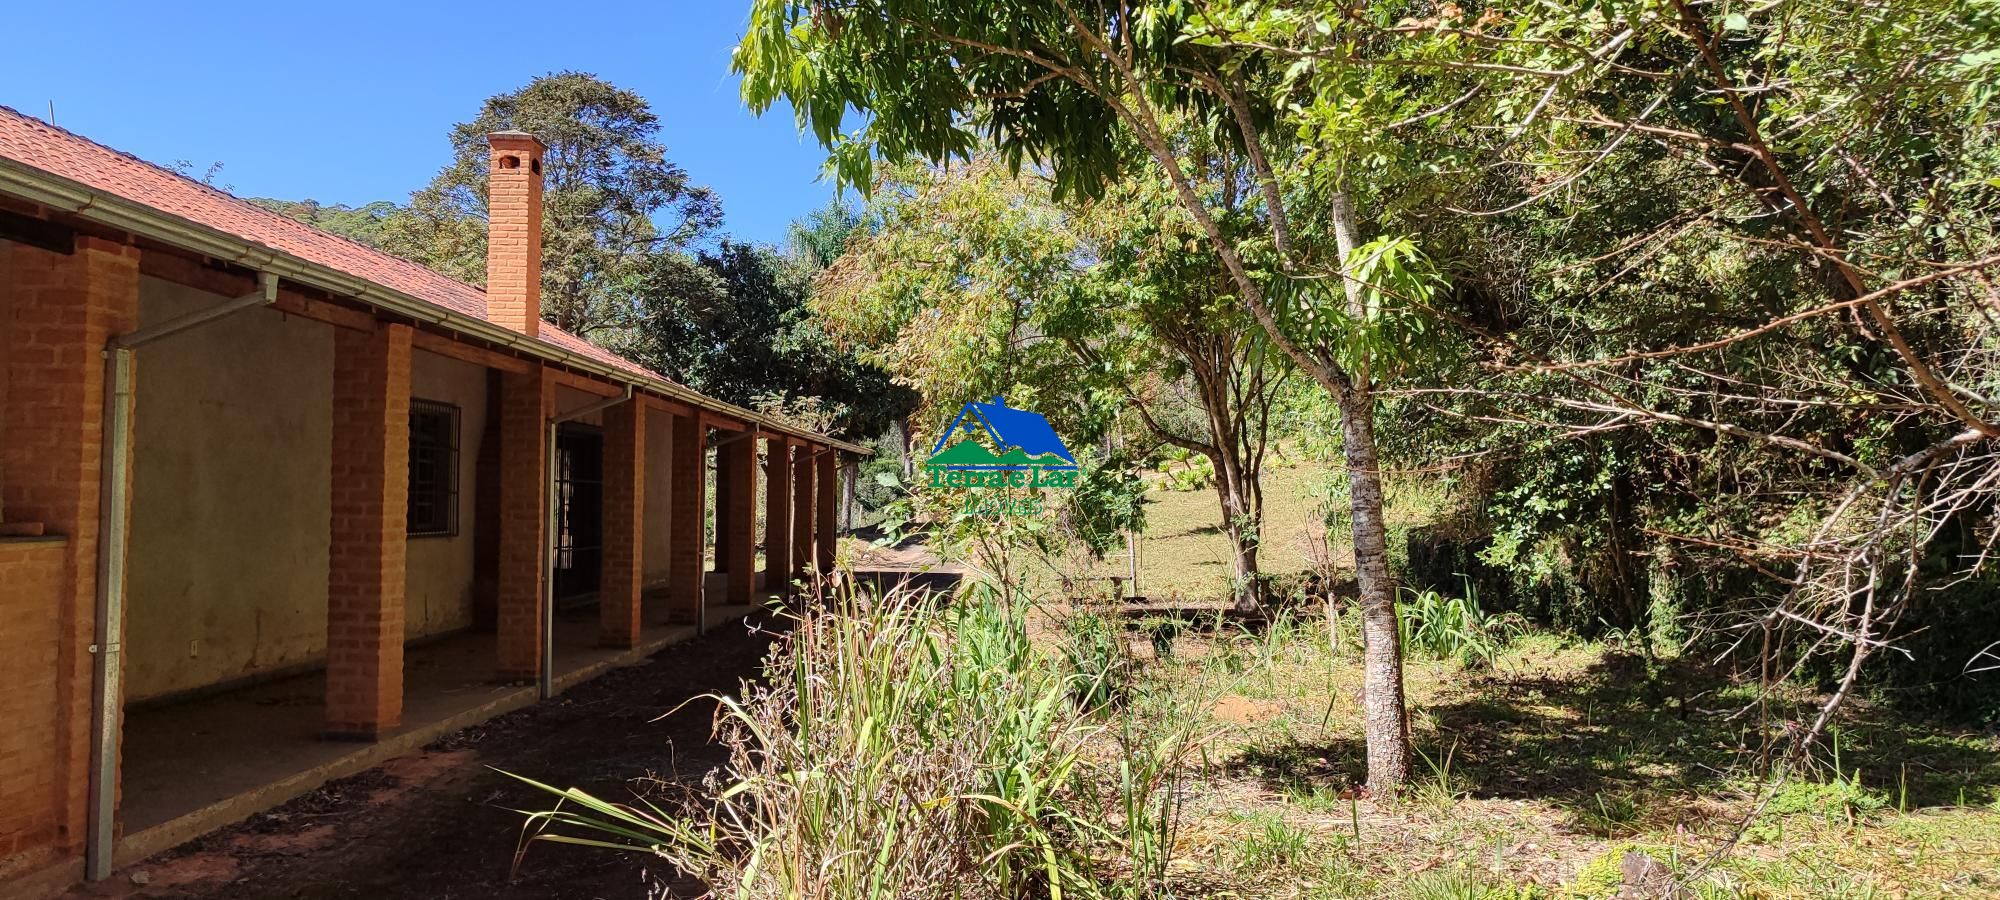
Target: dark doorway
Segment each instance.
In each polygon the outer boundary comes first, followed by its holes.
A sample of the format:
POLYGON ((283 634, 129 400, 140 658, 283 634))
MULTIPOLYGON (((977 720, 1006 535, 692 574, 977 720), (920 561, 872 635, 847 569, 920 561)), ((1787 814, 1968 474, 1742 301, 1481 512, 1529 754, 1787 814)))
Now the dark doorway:
POLYGON ((598 591, 601 571, 602 523, 603 439, 601 430, 593 426, 565 423, 558 430, 556 449, 556 480, 557 528, 554 561, 554 586, 558 600, 591 594, 598 591))

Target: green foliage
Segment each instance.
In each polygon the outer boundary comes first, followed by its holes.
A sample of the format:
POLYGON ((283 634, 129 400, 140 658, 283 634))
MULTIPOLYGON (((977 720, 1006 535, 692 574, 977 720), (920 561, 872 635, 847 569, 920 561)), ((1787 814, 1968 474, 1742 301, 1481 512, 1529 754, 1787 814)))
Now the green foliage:
MULTIPOLYGON (((827 408, 831 421, 807 423, 810 427, 859 435, 880 434, 917 404, 912 390, 894 383, 887 373, 837 346, 808 306, 814 256, 786 257, 772 248, 724 240, 713 250, 700 250, 692 260, 677 254, 660 254, 640 275, 639 288, 644 326, 631 330, 624 342, 636 359, 686 385, 738 405, 784 408, 805 401, 827 408)), ((839 229, 842 224, 820 217, 821 226, 839 229)), ((806 234, 803 223, 794 230, 806 234)))
POLYGON ((1530 889, 1496 884, 1471 872, 1455 869, 1439 869, 1421 873, 1411 878, 1405 885, 1400 896, 1408 900, 1515 900, 1535 896, 1530 889))
POLYGON ((918 594, 842 595, 821 612, 805 616, 769 659, 769 682, 738 697, 721 697, 720 735, 732 752, 722 786, 683 809, 606 802, 580 790, 545 788, 563 799, 558 809, 528 814, 534 839, 649 852, 688 872, 702 873, 719 897, 1140 897, 1163 870, 1176 814, 1172 781, 1186 737, 1103 725, 1073 700, 1086 676, 1031 646, 1023 608, 986 590, 944 602, 918 594), (1122 743, 1117 760, 1103 760, 1092 750, 1108 733, 1122 743))
POLYGON ((1489 664, 1524 628, 1518 617, 1507 614, 1490 614, 1481 609, 1474 593, 1463 597, 1449 597, 1432 590, 1405 590, 1406 600, 1398 604, 1398 622, 1403 645, 1407 650, 1441 659, 1456 659, 1467 664, 1489 664))
POLYGON ((1637 852, 1659 859, 1670 858, 1669 854, 1661 847, 1623 841, 1596 856, 1582 867, 1571 881, 1564 885, 1558 896, 1564 900, 1613 900, 1623 892, 1624 882, 1622 867, 1627 854, 1637 852))
POLYGON ((1095 558, 1101 560, 1112 548, 1121 546, 1128 533, 1141 531, 1145 528, 1144 501, 1145 486, 1136 468, 1121 456, 1115 454, 1105 457, 1087 451, 1078 454, 1078 463, 1082 469, 1078 482, 1063 498, 1061 509, 1064 519, 1080 544, 1095 558))
POLYGON ((1310 346, 1332 348, 1332 355, 1347 371, 1368 372, 1378 380, 1387 380, 1411 365, 1423 367, 1427 357, 1441 350, 1429 310, 1447 285, 1444 278, 1414 240, 1406 236, 1383 236, 1356 248, 1340 276, 1359 286, 1357 309, 1341 298, 1345 291, 1338 283, 1278 284, 1279 312, 1285 331, 1310 346))
POLYGON ((1080 705, 1093 709, 1112 703, 1122 696, 1128 675, 1123 649, 1120 645, 1122 632, 1113 621, 1097 613, 1076 613, 1063 620, 1061 649, 1067 668, 1073 673, 1075 698, 1080 705))
POLYGON ((1603 837, 1611 838, 1620 837, 1633 831, 1641 816, 1641 809, 1636 799, 1628 795, 1597 792, 1588 800, 1580 804, 1576 812, 1577 823, 1585 830, 1603 837))
POLYGON ((517 129, 536 135, 549 147, 544 159, 544 251, 542 311, 547 320, 584 337, 603 340, 612 332, 637 328, 630 290, 649 276, 661 253, 684 250, 721 225, 721 201, 669 159, 659 138, 659 118, 645 98, 587 73, 562 72, 538 77, 520 89, 488 98, 474 118, 451 128, 452 160, 427 187, 415 193, 404 213, 389 217, 381 229, 384 249, 470 283, 484 283, 489 133, 517 129))
POLYGON ((1245 836, 1239 848, 1239 867, 1251 871, 1294 868, 1298 865, 1308 850, 1309 834, 1277 817, 1267 817, 1260 820, 1260 825, 1245 836))
POLYGON ((1859 771, 1843 776, 1837 774, 1824 781, 1796 780, 1786 782, 1773 796, 1766 810, 1774 816, 1809 814, 1849 819, 1877 812, 1888 806, 1888 799, 1882 792, 1863 787, 1859 771))
POLYGON ((1161 485, 1164 489, 1177 492, 1190 492, 1208 488, 1215 479, 1214 466, 1207 457, 1192 453, 1180 448, 1164 449, 1158 469, 1164 478, 1161 485))
MULTIPOLYGON (((1055 197, 1118 200, 1128 184, 1158 178, 1227 271, 1232 305, 1259 315, 1352 421, 1374 413, 1390 462, 1463 473, 1458 549, 1483 558, 1491 602, 1569 627, 1692 639, 1700 650, 1751 652, 1732 629, 1783 604, 1815 625, 1784 617, 1772 639, 1784 658, 1855 654, 1854 642, 1826 640, 1857 594, 1875 589, 1885 638, 1927 661, 1879 684, 1883 696, 1923 702, 1939 685, 1975 710, 1994 681, 1966 668, 1960 629, 1928 628, 1902 612, 1978 603, 1992 538, 1995 357, 1989 298, 2000 231, 2000 130, 1993 129, 2000 19, 1991 0, 1926 0, 1865 7, 1791 0, 1744 8, 1638 2, 1475 7, 1384 2, 1241 4, 861 0, 842 4, 758 0, 734 61, 753 109, 786 100, 828 152, 836 179, 869 190, 880 165, 967 159, 989 149, 1005 167, 1049 180, 1055 197), (1359 251, 1339 264, 1332 229, 1337 196, 1358 210, 1359 251), (1352 302, 1341 287, 1373 263, 1352 302)), ((1806 660, 1807 675, 1845 672, 1845 666, 1806 660)))
POLYGON ((265 198, 250 198, 249 202, 298 220, 312 226, 378 249, 383 247, 384 231, 386 222, 404 211, 395 204, 385 200, 354 207, 341 204, 324 205, 313 200, 293 201, 265 198))

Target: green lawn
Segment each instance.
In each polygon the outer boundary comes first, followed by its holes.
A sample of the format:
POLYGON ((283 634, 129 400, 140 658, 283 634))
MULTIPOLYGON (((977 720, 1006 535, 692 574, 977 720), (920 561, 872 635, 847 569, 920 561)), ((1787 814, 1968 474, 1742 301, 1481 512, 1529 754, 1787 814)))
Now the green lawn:
MULTIPOLYGON (((1212 486, 1182 492, 1163 488, 1164 479, 1148 478, 1154 485, 1145 498, 1146 527, 1141 548, 1141 590, 1155 600, 1215 600, 1228 596, 1230 581, 1230 547, 1221 529, 1220 503, 1212 486)), ((1328 534, 1314 494, 1330 478, 1327 466, 1272 452, 1264 473, 1265 510, 1258 563, 1265 574, 1276 576, 1311 571, 1317 545, 1338 570, 1352 569, 1344 505, 1332 534, 1328 534)), ((1389 485, 1387 517, 1392 525, 1424 522, 1441 498, 1433 486, 1415 481, 1389 485)), ((1123 574, 1126 564, 1122 551, 1115 551, 1101 572, 1123 574)))

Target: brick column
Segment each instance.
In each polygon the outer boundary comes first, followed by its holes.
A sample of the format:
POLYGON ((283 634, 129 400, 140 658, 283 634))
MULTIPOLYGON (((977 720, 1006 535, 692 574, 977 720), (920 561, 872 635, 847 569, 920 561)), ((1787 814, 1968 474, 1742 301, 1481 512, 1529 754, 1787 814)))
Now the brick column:
POLYGON ((671 466, 672 471, 670 564, 669 585, 671 620, 677 623, 694 624, 699 623, 703 599, 707 499, 706 494, 705 424, 697 414, 676 417, 674 421, 671 466))
POLYGON ((726 514, 718 523, 718 535, 728 534, 726 545, 718 539, 719 553, 726 552, 728 565, 725 597, 728 604, 747 604, 752 601, 756 579, 755 562, 755 469, 756 438, 752 432, 740 432, 729 435, 733 440, 721 445, 718 457, 718 485, 727 479, 728 489, 726 496, 718 489, 720 510, 726 514))
POLYGON ((546 505, 548 417, 553 403, 553 380, 539 367, 527 373, 504 373, 502 381, 500 412, 501 467, 497 615, 497 674, 504 680, 533 680, 540 677, 545 573, 543 556, 548 514, 546 505))
POLYGON ((791 576, 791 521, 792 501, 791 496, 792 470, 789 440, 780 435, 767 439, 765 525, 764 532, 765 564, 762 586, 769 591, 788 593, 791 576))
POLYGON ((809 444, 801 444, 793 463, 794 481, 794 511, 792 525, 792 544, 791 559, 796 577, 809 577, 811 573, 814 536, 815 465, 812 458, 815 448, 809 444))
POLYGON ((835 564, 835 544, 838 533, 837 502, 839 487, 837 464, 838 451, 830 449, 816 461, 817 521, 815 536, 815 563, 821 573, 831 573, 835 564))
POLYGON ((39 602, 0 626, 2 631, 55 638, 42 646, 45 681, 8 684, 9 701, 0 702, 0 720, 9 732, 40 744, 24 753, 0 753, 0 779, 34 779, 34 804, 0 808, 0 851, 11 841, 20 853, 46 848, 64 856, 81 852, 88 824, 89 768, 93 714, 91 645, 95 639, 105 377, 103 352, 110 338, 137 325, 139 249, 80 235, 69 255, 0 240, 0 253, 12 253, 0 290, 11 294, 10 348, 0 359, 8 368, 0 416, 9 426, 0 446, 0 503, 9 522, 42 523, 47 534, 63 536, 55 603, 46 595, 31 595, 31 583, 0 580, 0 591, 12 599, 18 591, 39 602), (8 715, 21 706, 36 708, 34 715, 8 715))
POLYGON ((639 644, 642 625, 641 597, 644 584, 644 500, 646 493, 646 406, 636 398, 605 410, 602 560, 600 583, 600 641, 607 646, 629 649, 639 644))
POLYGON ((331 458, 331 512, 327 622, 326 732, 332 736, 373 740, 400 724, 403 702, 403 650, 405 625, 411 330, 406 325, 379 323, 369 332, 335 328, 331 458))

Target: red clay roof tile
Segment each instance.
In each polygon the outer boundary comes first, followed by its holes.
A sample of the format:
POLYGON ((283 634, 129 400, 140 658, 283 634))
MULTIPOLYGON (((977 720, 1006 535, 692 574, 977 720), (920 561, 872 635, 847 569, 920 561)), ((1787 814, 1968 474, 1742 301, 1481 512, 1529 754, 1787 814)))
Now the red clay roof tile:
MULTIPOLYGON (((166 169, 0 105, 0 156, 63 178, 417 298, 455 313, 486 320, 486 299, 484 290, 351 240, 315 228, 166 169)), ((539 335, 542 342, 636 374, 666 381, 660 375, 545 322, 539 335)))

